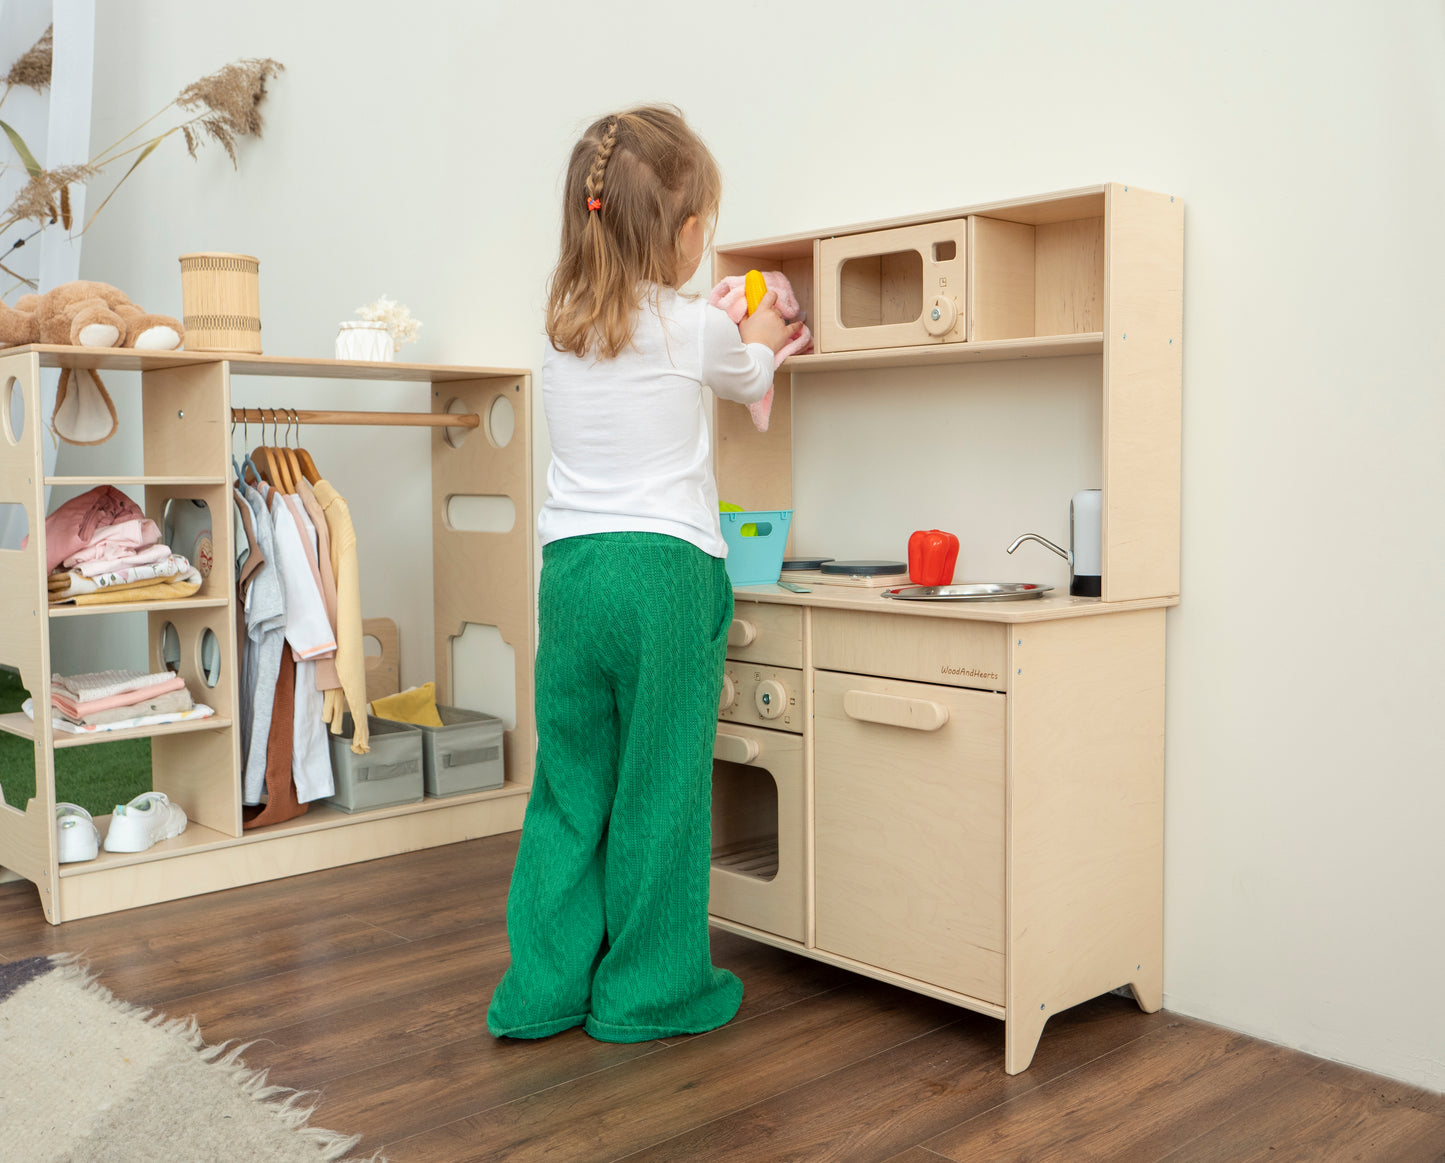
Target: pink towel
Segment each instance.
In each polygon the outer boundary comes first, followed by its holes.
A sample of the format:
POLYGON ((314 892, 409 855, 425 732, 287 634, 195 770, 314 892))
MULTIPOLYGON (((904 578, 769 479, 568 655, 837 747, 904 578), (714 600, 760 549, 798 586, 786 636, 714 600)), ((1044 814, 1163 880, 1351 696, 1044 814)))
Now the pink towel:
POLYGON ((53 707, 73 720, 83 720, 93 712, 121 706, 129 706, 149 700, 158 695, 185 687, 184 680, 177 674, 170 679, 149 687, 82 702, 77 702, 67 694, 52 687, 51 703, 53 707))
MULTIPOLYGON (((724 310, 735 323, 740 323, 747 313, 744 276, 727 276, 710 292, 709 303, 724 310)), ((801 315, 801 307, 787 277, 779 271, 762 272, 768 289, 777 293, 776 305, 785 320, 791 321, 801 315)), ((811 351, 812 339, 811 333, 806 324, 795 338, 775 355, 775 370, 790 355, 811 351)), ((763 398, 748 407, 756 428, 761 432, 767 430, 774 393, 771 387, 763 398)))

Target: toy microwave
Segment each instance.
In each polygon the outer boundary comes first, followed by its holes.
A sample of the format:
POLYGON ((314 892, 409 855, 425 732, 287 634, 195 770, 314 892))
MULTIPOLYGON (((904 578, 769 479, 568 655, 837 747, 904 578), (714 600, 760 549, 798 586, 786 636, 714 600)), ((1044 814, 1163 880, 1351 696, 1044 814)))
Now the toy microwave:
POLYGON ((819 301, 818 350, 823 353, 961 342, 967 339, 967 264, 968 218, 957 219, 823 239, 819 241, 818 267, 821 283, 819 301))

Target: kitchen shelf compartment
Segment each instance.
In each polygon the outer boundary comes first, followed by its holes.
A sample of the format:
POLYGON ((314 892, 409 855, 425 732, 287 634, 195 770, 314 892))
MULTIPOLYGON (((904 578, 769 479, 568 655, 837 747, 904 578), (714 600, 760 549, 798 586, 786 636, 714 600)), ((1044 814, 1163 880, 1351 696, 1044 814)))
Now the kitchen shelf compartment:
POLYGON ((969 340, 973 342, 1098 333, 1103 330, 1105 294, 1105 231, 1102 210, 1098 216, 1038 224, 985 215, 969 217, 969 340))

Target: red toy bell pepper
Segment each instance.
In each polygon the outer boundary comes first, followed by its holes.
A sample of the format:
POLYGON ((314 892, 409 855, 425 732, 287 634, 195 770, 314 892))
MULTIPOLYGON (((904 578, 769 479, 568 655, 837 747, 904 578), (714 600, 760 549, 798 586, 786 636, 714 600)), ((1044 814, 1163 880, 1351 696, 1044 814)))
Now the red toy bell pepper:
POLYGON ((938 529, 915 531, 910 537, 908 545, 908 563, 910 580, 916 585, 947 585, 952 582, 959 550, 959 541, 955 535, 938 529))

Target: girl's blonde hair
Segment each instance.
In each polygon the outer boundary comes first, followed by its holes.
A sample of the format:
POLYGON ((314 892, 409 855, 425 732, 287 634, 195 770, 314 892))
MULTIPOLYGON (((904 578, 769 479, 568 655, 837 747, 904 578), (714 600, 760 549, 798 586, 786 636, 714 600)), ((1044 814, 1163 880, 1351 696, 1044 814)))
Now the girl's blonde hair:
POLYGON ((680 232, 694 214, 704 221, 708 238, 715 223, 721 187, 717 165, 706 147, 672 106, 647 106, 608 116, 591 125, 572 151, 565 183, 560 256, 551 278, 545 328, 555 350, 612 359, 631 342, 634 312, 657 287, 673 287, 678 281, 680 232))

